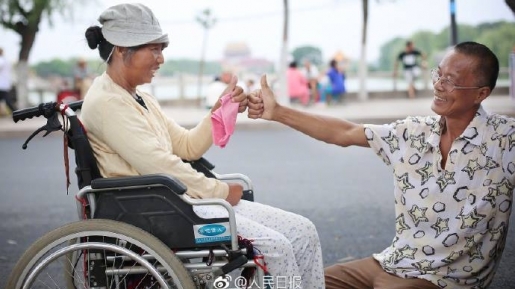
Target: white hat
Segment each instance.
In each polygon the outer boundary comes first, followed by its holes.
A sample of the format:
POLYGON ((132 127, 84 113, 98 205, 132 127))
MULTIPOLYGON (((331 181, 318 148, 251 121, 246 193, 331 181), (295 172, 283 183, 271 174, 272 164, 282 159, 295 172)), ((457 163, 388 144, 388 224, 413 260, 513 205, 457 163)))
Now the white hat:
POLYGON ((97 20, 102 24, 102 34, 107 41, 116 46, 125 47, 130 47, 153 43, 164 43, 169 44, 168 35, 163 33, 158 21, 151 10, 143 4, 132 4, 127 3, 113 6, 104 11, 97 20))

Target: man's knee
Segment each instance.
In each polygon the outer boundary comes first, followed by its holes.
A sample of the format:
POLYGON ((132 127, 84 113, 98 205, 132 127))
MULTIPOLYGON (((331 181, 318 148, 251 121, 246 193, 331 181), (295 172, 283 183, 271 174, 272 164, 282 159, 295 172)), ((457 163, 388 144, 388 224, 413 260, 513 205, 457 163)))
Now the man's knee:
POLYGON ((367 275, 367 271, 363 269, 361 264, 364 264, 368 261, 365 259, 344 263, 340 263, 325 268, 324 271, 325 281, 326 285, 326 289, 338 289, 365 288, 370 288, 371 281, 367 275))

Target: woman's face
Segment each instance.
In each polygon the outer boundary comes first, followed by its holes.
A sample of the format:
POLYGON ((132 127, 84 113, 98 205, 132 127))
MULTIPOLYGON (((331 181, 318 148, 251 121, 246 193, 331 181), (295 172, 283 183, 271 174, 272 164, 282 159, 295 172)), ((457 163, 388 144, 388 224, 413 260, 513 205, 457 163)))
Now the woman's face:
POLYGON ((127 51, 131 55, 126 55, 123 59, 126 77, 131 84, 135 86, 151 82, 160 66, 164 61, 162 50, 166 47, 165 44, 148 44, 142 46, 131 52, 127 51))

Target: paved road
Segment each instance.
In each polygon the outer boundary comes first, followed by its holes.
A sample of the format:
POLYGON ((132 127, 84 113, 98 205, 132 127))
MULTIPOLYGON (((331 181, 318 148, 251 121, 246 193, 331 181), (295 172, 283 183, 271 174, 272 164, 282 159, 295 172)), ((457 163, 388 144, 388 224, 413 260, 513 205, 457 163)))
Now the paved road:
MULTIPOLYGON (((388 246, 394 234, 394 217, 391 172, 370 150, 362 148, 351 148, 343 149, 318 142, 293 131, 275 128, 264 130, 259 129, 238 131, 225 149, 213 148, 205 156, 216 165, 216 171, 220 173, 240 172, 249 176, 254 183, 258 201, 302 214, 313 220, 318 229, 322 242, 325 264, 329 265, 341 260, 348 260, 367 256, 388 246)), ((0 288, 5 287, 4 282, 15 261, 34 240, 46 232, 63 224, 76 220, 74 196, 76 187, 71 187, 70 194, 66 195, 61 139, 57 137, 37 138, 30 143, 27 152, 21 149, 24 138, 0 139, 0 201, 0 288)), ((515 231, 511 228, 504 256, 492 288, 514 288, 515 248, 515 231)), ((510 220, 515 225, 515 213, 510 220)))

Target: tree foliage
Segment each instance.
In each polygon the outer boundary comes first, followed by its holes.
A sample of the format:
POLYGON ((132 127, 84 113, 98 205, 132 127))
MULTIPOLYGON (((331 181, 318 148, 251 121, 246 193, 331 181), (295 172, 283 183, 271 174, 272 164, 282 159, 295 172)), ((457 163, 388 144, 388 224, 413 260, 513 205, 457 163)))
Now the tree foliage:
POLYGON ((19 61, 28 61, 31 49, 35 41, 39 26, 43 19, 46 19, 52 26, 52 15, 57 12, 64 16, 66 12, 71 11, 72 5, 77 3, 80 1, 52 0, 0 0, 0 24, 5 28, 11 30, 20 35, 21 40, 20 42, 19 61))
MULTIPOLYGON (((459 41, 476 41, 484 44, 491 48, 499 58, 502 67, 509 67, 508 56, 513 46, 512 39, 515 39, 515 29, 512 23, 504 22, 498 22, 494 23, 486 23, 475 26, 465 25, 458 25, 458 31, 459 41)), ((433 66, 437 64, 443 52, 447 49, 450 42, 449 29, 447 27, 438 33, 426 31, 418 31, 408 38, 412 39, 418 48, 428 54, 429 65, 433 66)), ((399 37, 395 37, 380 47, 380 57, 378 61, 374 66, 370 67, 371 70, 377 70, 388 71, 393 68, 393 63, 399 52, 403 50, 408 39, 399 37)), ((66 77, 70 75, 77 59, 71 59, 64 61, 60 61, 55 59, 50 61, 37 63, 33 68, 37 74, 44 77, 54 75, 66 77)), ((199 61, 190 59, 169 59, 161 66, 159 74, 169 76, 179 73, 186 73, 193 74, 198 73, 199 65, 199 61)), ((322 55, 321 49, 315 46, 306 45, 295 48, 292 52, 294 59, 301 62, 306 56, 316 55, 316 57, 311 59, 317 66, 324 65, 325 61, 322 55)), ((219 74, 222 70, 220 62, 215 61, 205 62, 205 74, 219 74)), ((99 61, 90 61, 88 63, 88 67, 95 69, 94 73, 100 73, 104 65, 99 61)), ((355 63, 349 63, 348 71, 356 72, 357 68, 355 63)))
MULTIPOLYGON (((449 48, 450 42, 450 30, 448 26, 440 32, 436 33, 425 31, 420 31, 413 34, 408 38, 395 38, 382 45, 380 49, 380 58, 376 69, 386 71, 391 70, 394 62, 397 56, 403 49, 407 40, 413 40, 416 47, 428 56, 428 63, 431 67, 437 65, 443 53, 449 48)), ((490 48, 496 55, 499 59, 501 67, 509 67, 509 61, 508 57, 513 48, 513 39, 515 39, 515 28, 512 23, 504 21, 485 23, 476 26, 466 25, 458 25, 458 42, 473 41, 484 44, 490 48)))
POLYGON ((301 63, 302 61, 307 59, 311 61, 312 64, 318 65, 322 64, 323 60, 322 55, 320 48, 312 46, 302 46, 295 48, 292 53, 292 55, 294 59, 297 63, 301 63))

